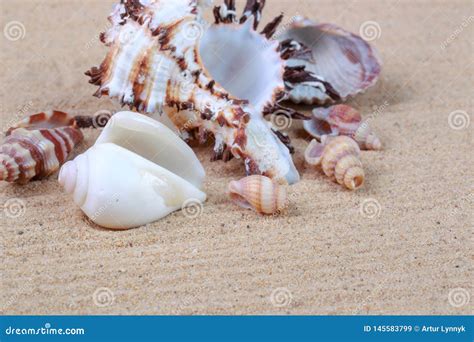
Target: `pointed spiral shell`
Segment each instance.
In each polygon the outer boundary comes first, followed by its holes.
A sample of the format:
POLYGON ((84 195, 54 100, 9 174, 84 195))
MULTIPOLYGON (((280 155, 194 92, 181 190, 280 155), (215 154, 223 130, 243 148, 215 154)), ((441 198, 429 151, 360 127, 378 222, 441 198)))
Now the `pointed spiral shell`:
POLYGON ((351 138, 345 136, 333 137, 323 137, 323 143, 320 143, 315 140, 312 141, 305 152, 305 158, 308 164, 313 165, 321 165, 323 172, 332 180, 342 185, 351 190, 355 190, 361 187, 364 183, 365 175, 362 164, 360 160, 360 149, 357 143, 351 138))
POLYGON ((264 176, 256 175, 252 175, 244 178, 238 181, 233 181, 229 183, 228 189, 231 199, 238 205, 248 209, 252 209, 261 214, 271 215, 279 213, 285 209, 287 205, 287 190, 285 186, 264 176))
POLYGON ((32 180, 37 180, 42 179, 55 172, 66 159, 76 144, 83 140, 83 136, 79 129, 72 127, 57 128, 30 130, 22 128, 17 128, 11 132, 0 147, 0 180, 24 184, 32 180))

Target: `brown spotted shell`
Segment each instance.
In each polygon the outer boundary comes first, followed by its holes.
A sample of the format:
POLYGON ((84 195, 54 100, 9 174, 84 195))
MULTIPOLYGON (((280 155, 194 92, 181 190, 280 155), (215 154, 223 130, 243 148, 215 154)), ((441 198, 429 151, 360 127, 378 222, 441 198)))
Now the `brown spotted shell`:
POLYGON ((69 154, 76 145, 83 140, 82 132, 77 128, 74 118, 63 112, 54 111, 32 115, 21 121, 7 131, 7 135, 0 147, 0 180, 24 184, 32 180, 37 180, 45 178, 56 171, 66 160, 69 154))
POLYGON ((234 181, 230 182, 228 189, 231 199, 238 205, 244 208, 252 209, 259 213, 269 215, 275 214, 279 213, 285 209, 287 205, 287 190, 284 185, 264 176, 256 175, 252 175, 244 178, 238 181, 234 181))
POLYGON ((314 139, 306 149, 305 156, 306 162, 311 165, 321 165, 323 171, 331 180, 340 184, 351 190, 355 190, 361 187, 364 183, 365 175, 362 164, 360 160, 360 149, 357 143, 352 139, 346 136, 332 137, 324 136, 321 144, 314 139))

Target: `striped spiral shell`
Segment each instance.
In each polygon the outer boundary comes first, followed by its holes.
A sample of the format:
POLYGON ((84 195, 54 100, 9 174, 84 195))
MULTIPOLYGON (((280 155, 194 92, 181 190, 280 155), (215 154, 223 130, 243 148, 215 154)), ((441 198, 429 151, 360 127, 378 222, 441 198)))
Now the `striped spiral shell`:
POLYGON ((267 177, 258 175, 252 175, 244 178, 238 181, 233 181, 229 183, 228 189, 232 201, 243 208, 252 209, 261 214, 271 215, 279 213, 285 209, 287 205, 287 190, 285 186, 267 177))
POLYGON ((45 178, 56 171, 66 160, 75 145, 82 141, 83 136, 80 130, 76 128, 74 119, 65 113, 56 111, 51 112, 35 114, 21 121, 16 125, 7 131, 7 135, 0 148, 0 180, 24 184, 32 180, 37 180, 45 178))
POLYGON ((360 149, 357 143, 352 139, 346 136, 332 137, 324 136, 321 144, 315 140, 312 141, 306 150, 305 155, 306 162, 311 165, 321 165, 323 172, 332 180, 342 185, 351 190, 355 190, 361 187, 364 183, 365 175, 362 164, 360 160, 360 149))

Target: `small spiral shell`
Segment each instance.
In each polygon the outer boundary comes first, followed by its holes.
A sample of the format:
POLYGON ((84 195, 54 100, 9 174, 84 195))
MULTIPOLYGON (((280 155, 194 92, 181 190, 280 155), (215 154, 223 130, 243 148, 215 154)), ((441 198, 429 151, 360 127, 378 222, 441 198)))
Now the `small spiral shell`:
POLYGON ((228 189, 231 199, 238 205, 244 208, 252 209, 261 214, 272 215, 282 212, 287 207, 287 188, 282 184, 278 183, 267 177, 258 175, 252 175, 244 178, 238 181, 233 181, 229 183, 228 189))
POLYGON ((6 138, 0 147, 0 180, 24 184, 32 180, 37 180, 45 178, 57 170, 65 161, 75 145, 82 141, 83 136, 80 130, 75 127, 74 120, 70 121, 70 117, 65 113, 55 111, 48 114, 42 113, 33 115, 20 122, 14 127, 8 130, 6 138), (68 126, 59 127, 66 124, 68 126))
POLYGON ((322 143, 313 140, 308 147, 305 153, 305 158, 308 164, 313 165, 321 165, 324 173, 332 180, 342 185, 351 190, 355 190, 361 187, 364 183, 365 175, 362 164, 360 160, 360 149, 357 143, 351 138, 344 136, 335 137, 333 138, 325 136, 322 143))

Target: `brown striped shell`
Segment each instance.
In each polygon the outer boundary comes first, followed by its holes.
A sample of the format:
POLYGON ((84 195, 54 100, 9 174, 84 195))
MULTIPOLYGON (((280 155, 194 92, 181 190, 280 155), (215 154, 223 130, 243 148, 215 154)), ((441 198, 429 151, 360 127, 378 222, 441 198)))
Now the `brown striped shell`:
POLYGON ((232 201, 243 208, 252 209, 261 214, 271 215, 280 213, 287 207, 287 190, 284 185, 264 176, 256 175, 252 175, 244 178, 238 181, 233 181, 229 183, 228 190, 232 201))
POLYGON ((312 119, 304 122, 304 129, 315 138, 319 139, 324 135, 336 136, 341 135, 352 137, 359 145, 361 149, 368 150, 382 150, 382 145, 379 139, 372 130, 368 121, 362 121, 362 117, 359 111, 347 105, 342 104, 324 108, 317 108, 313 110, 312 119))
POLYGON ((76 126, 75 119, 64 112, 54 111, 32 115, 21 121, 13 127, 7 130, 6 138, 0 146, 0 180, 24 184, 32 180, 37 180, 42 179, 57 171, 60 166, 65 162, 69 154, 76 145, 84 139, 82 133, 76 126))
POLYGON ((360 149, 357 143, 352 139, 346 136, 332 137, 324 136, 321 144, 314 139, 305 151, 305 159, 308 164, 313 165, 321 165, 323 171, 331 180, 340 184, 351 190, 355 190, 361 187, 364 183, 365 175, 362 164, 360 160, 360 149))

